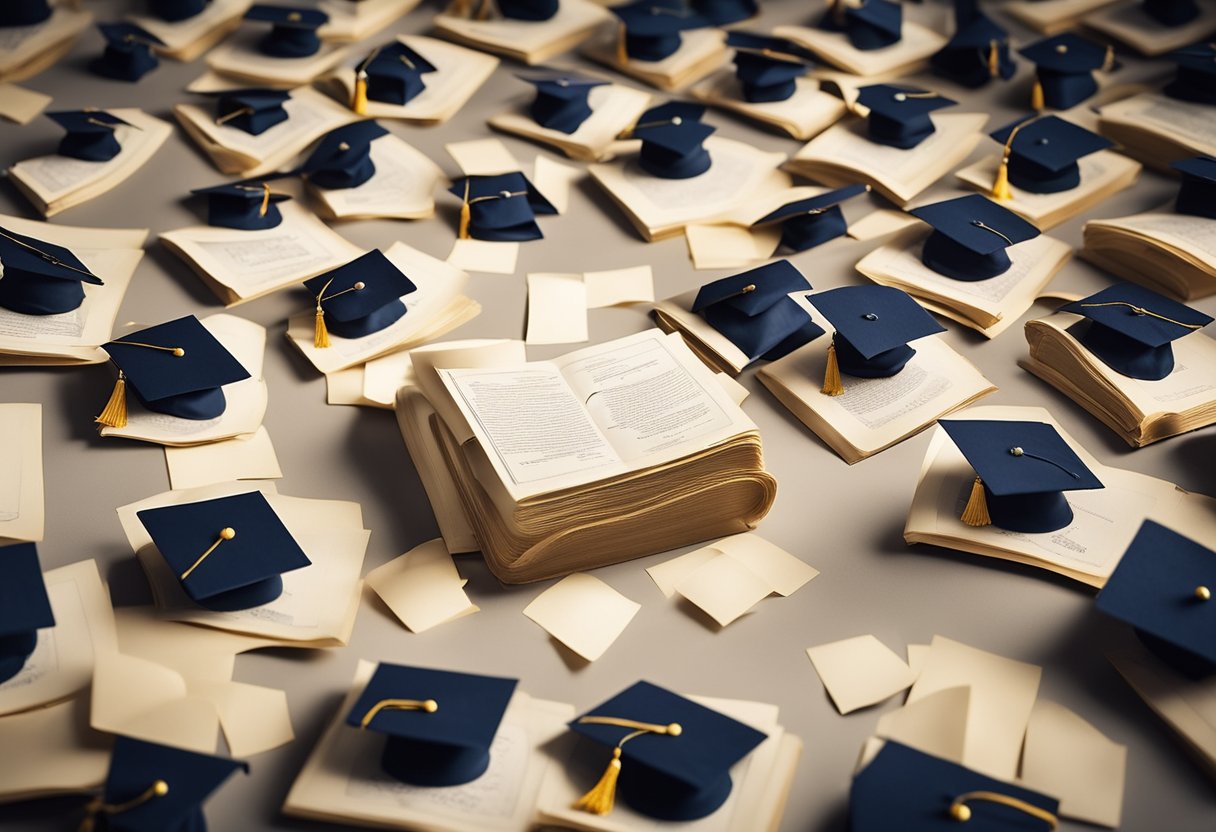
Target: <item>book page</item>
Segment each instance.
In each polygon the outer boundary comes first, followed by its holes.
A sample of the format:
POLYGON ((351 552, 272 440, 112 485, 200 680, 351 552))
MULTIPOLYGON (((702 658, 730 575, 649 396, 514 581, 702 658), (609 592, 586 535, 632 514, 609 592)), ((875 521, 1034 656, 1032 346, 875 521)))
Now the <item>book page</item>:
POLYGON ((569 144, 580 145, 596 151, 610 146, 622 131, 632 126, 646 109, 651 98, 648 93, 618 84, 610 84, 592 88, 588 94, 588 104, 592 111, 591 115, 571 134, 541 126, 530 115, 527 104, 520 104, 509 111, 490 117, 489 124, 500 129, 535 137, 561 145, 569 144))
POLYGON ((1010 15, 1045 33, 1055 32, 1062 25, 1070 24, 1090 12, 1118 0, 1020 0, 1009 4, 1006 10, 1010 15))
POLYGON ((1093 220, 1086 224, 1096 227, 1108 227, 1133 232, 1179 250, 1204 263, 1216 263, 1216 222, 1204 217, 1182 214, 1166 214, 1152 213, 1119 218, 1093 220))
POLYGON ((373 141, 370 146, 370 157, 376 171, 369 180, 357 187, 333 189, 315 187, 311 190, 336 218, 359 217, 391 217, 415 219, 429 217, 434 211, 433 191, 445 177, 439 167, 426 156, 401 139, 390 134, 373 141))
POLYGON ((57 44, 72 38, 85 29, 93 19, 92 13, 59 7, 54 9, 50 18, 40 24, 0 28, 0 75, 16 70, 24 63, 34 59, 57 44))
POLYGON ((591 0, 562 0, 552 18, 544 21, 515 20, 503 18, 480 20, 459 17, 445 12, 435 16, 434 24, 439 31, 447 31, 470 41, 508 48, 513 52, 528 53, 543 49, 548 45, 595 25, 610 16, 604 8, 591 0))
POLYGON ((695 98, 737 111, 757 119, 782 126, 800 138, 808 138, 840 119, 848 110, 842 99, 823 91, 816 80, 803 77, 795 79, 795 91, 788 99, 769 102, 749 102, 744 97, 742 85, 733 69, 724 69, 694 87, 691 92, 695 98))
POLYGON ((277 85, 301 86, 309 83, 315 78, 331 69, 344 59, 351 47, 324 43, 316 54, 298 58, 288 58, 269 56, 260 52, 257 43, 266 34, 263 27, 245 26, 222 44, 209 52, 205 59, 207 67, 217 72, 239 78, 277 85))
MULTIPOLYGON (((470 339, 472 340, 432 344, 408 352, 417 386, 460 445, 474 436, 468 423, 448 392, 439 370, 462 368, 502 368, 522 365, 528 361, 523 341, 510 339, 470 339)), ((369 373, 373 365, 378 362, 368 362, 369 373)))
MULTIPOLYGON (((1081 181, 1079 185, 1071 189, 1055 193, 1032 193, 1011 185, 1013 199, 1001 203, 1006 207, 1028 218, 1041 218, 1053 213, 1067 210, 1070 206, 1080 203, 1087 195, 1100 190, 1128 174, 1129 170, 1139 170, 1140 164, 1109 149, 1079 159, 1081 181)), ((999 153, 986 158, 957 172, 958 179, 974 186, 983 193, 989 192, 995 179, 1000 162, 999 153)))
POLYGON ((252 0, 211 0, 198 14, 183 20, 170 22, 150 14, 133 14, 128 18, 134 23, 166 43, 165 49, 172 50, 182 49, 212 34, 213 31, 226 25, 229 21, 242 15, 252 4, 252 0))
POLYGON ((1109 104, 1100 110, 1101 119, 1120 123, 1179 141, 1208 155, 1216 154, 1216 110, 1209 106, 1174 99, 1158 93, 1147 93, 1109 104))
POLYGON ((8 83, 0 83, 0 115, 20 125, 25 125, 41 114, 53 100, 51 96, 8 83))
POLYGON ((1131 46, 1143 54, 1155 56, 1199 42, 1216 31, 1216 3, 1212 0, 1197 0, 1196 16, 1191 20, 1179 25, 1167 26, 1152 18, 1145 10, 1143 4, 1135 3, 1108 8, 1086 16, 1085 25, 1131 46))
POLYGON ((889 46, 874 50, 860 50, 853 46, 845 33, 828 31, 808 26, 777 26, 773 31, 774 36, 787 38, 815 52, 829 62, 857 75, 870 76, 907 68, 926 59, 946 44, 946 37, 906 18, 902 22, 900 40, 889 46))
POLYGON ((353 114, 317 91, 305 87, 291 91, 291 97, 281 104, 288 118, 255 136, 231 124, 217 124, 214 107, 191 104, 176 105, 175 110, 179 117, 187 119, 205 136, 216 145, 242 154, 260 162, 285 154, 289 155, 299 151, 324 134, 356 119, 353 114))
POLYGON ((0 403, 0 540, 19 541, 41 541, 44 533, 44 484, 42 450, 42 404, 18 403, 0 403))
POLYGON ((148 229, 114 228, 102 228, 54 224, 0 213, 0 225, 11 231, 67 247, 78 254, 77 249, 143 249, 149 234, 148 229))

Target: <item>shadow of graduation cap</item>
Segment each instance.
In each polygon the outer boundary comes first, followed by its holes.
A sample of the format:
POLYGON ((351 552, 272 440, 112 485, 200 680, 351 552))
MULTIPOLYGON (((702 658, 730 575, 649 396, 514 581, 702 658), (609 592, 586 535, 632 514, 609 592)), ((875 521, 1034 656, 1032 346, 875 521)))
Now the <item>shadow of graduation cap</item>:
POLYGON ((107 427, 125 427, 127 423, 125 392, 128 386, 143 405, 152 411, 190 420, 205 420, 221 416, 227 407, 222 386, 249 378, 250 374, 230 352, 192 315, 139 331, 107 343, 103 347, 120 372, 109 402, 94 422, 107 427))
POLYGON ((593 743, 613 750, 608 767, 601 779, 573 808, 602 816, 612 811, 618 787, 623 800, 634 810, 649 817, 667 821, 688 821, 706 817, 722 806, 734 788, 729 770, 762 743, 768 736, 741 722, 646 681, 639 682, 569 723, 570 730, 593 743))
POLYGON ((390 132, 375 121, 361 121, 335 129, 323 137, 300 169, 310 184, 326 189, 342 189, 358 187, 371 179, 375 172, 375 166, 370 155, 372 142, 390 132))
MULTIPOLYGON (((1197 156, 1172 162, 1170 166, 1181 174, 1181 181, 1174 209, 1178 213, 1216 219, 1216 158, 1208 156, 1197 156)), ((1216 63, 1216 55, 1212 58, 1216 63)))
POLYGON ((1058 828, 1059 800, 1020 786, 992 778, 953 762, 933 756, 893 741, 887 741, 872 761, 853 778, 849 800, 850 832, 958 832, 961 828, 978 832, 1044 832, 1058 828))
POLYGON ((316 301, 314 347, 329 348, 329 331, 341 338, 354 339, 363 337, 387 328, 406 314, 406 307, 401 298, 417 290, 416 285, 378 249, 373 249, 349 263, 306 281, 304 285, 316 301))
POLYGON ((1141 0, 1140 7, 1148 17, 1165 27, 1177 27, 1185 25, 1198 18, 1200 11, 1198 3, 1193 0, 1141 0))
POLYGON ((621 20, 621 29, 618 37, 616 61, 623 65, 631 59, 652 62, 663 60, 677 52, 681 44, 681 32, 712 26, 708 19, 689 10, 681 2, 666 2, 662 0, 642 0, 625 5, 612 7, 611 11, 621 20))
POLYGON ((262 230, 276 227, 283 221, 277 203, 290 199, 289 195, 273 192, 269 183, 275 177, 247 179, 222 185, 192 190, 192 194, 206 197, 208 210, 208 222, 211 226, 247 230, 262 230))
POLYGON ((970 526, 993 525, 1009 531, 1028 533, 1052 532, 1068 526, 1073 518, 1073 511, 1064 495, 1066 491, 1097 489, 1105 487, 1051 424, 1029 421, 975 420, 942 419, 939 423, 976 473, 968 501, 961 515, 961 521, 970 526))
POLYGON ((1016 72, 1016 64, 1011 55, 1009 36, 1006 30, 980 11, 973 0, 959 0, 955 6, 956 29, 954 34, 946 44, 929 59, 933 73, 968 88, 979 88, 998 78, 1008 81, 1016 72))
POLYGON ((860 51, 870 51, 887 47, 900 41, 902 34, 902 8, 899 4, 885 0, 863 0, 856 4, 847 0, 833 0, 819 23, 819 27, 829 31, 843 31, 854 48, 860 51))
POLYGON ((405 105, 426 88, 423 75, 435 72, 436 68, 413 48, 399 41, 394 41, 372 51, 355 69, 355 85, 350 109, 361 115, 365 113, 368 100, 397 105, 405 105))
POLYGON ((990 138, 1004 145, 1002 159, 991 194, 997 200, 1012 199, 1009 184, 1031 193, 1056 193, 1072 189, 1081 183, 1081 173, 1078 160, 1110 147, 1114 144, 1104 137, 1056 116, 1032 116, 1005 126, 990 134, 990 138))
POLYGON ((256 136, 289 119, 289 115, 283 105, 292 97, 289 91, 260 88, 244 88, 213 93, 216 99, 216 114, 215 123, 219 126, 229 126, 256 136))
POLYGON ((38 630, 52 627, 56 624, 39 562, 36 545, 32 543, 22 543, 0 548, 0 685, 20 672, 36 647, 38 630))
POLYGON ((903 149, 914 148, 936 131, 930 116, 931 112, 955 105, 957 102, 938 93, 918 88, 885 84, 875 84, 860 88, 858 92, 858 103, 869 110, 866 121, 868 138, 875 143, 903 149))
POLYGON ((89 67, 94 74, 115 80, 136 82, 159 65, 159 61, 152 50, 154 46, 165 46, 164 41, 137 25, 128 22, 100 23, 98 27, 105 41, 104 53, 90 62, 89 67))
POLYGON ((1020 54, 1036 65, 1036 78, 1032 93, 1031 109, 1041 110, 1046 107, 1063 110, 1077 105, 1097 92, 1098 84, 1092 73, 1099 70, 1108 71, 1114 67, 1113 48, 1098 44, 1071 32, 1067 32, 1040 40, 1019 50, 1020 54))
POLYGON ((309 566, 311 562, 263 495, 254 491, 214 499, 148 509, 138 512, 137 516, 189 598, 207 609, 225 611, 248 609, 268 604, 280 596, 283 590, 282 574, 309 566))
POLYGON ((488 241, 523 241, 541 239, 543 235, 535 220, 536 215, 554 215, 558 211, 535 187, 521 171, 490 175, 470 175, 455 179, 447 191, 462 199, 458 235, 461 240, 470 238, 488 241))
POLYGON ((171 747, 119 735, 116 739, 102 794, 87 805, 80 831, 109 830, 116 832, 198 832, 207 828, 201 806, 236 770, 249 771, 245 762, 171 747))
POLYGON ((628 137, 640 139, 642 143, 637 162, 643 170, 654 176, 670 179, 683 179, 700 175, 711 167, 712 159, 702 143, 717 129, 699 120, 705 112, 705 106, 688 102, 672 101, 645 111, 628 133, 628 137))
POLYGON ((156 17, 167 22, 177 22, 186 20, 196 16, 205 10, 209 0, 147 0, 148 11, 156 17))
POLYGON ((0 27, 6 28, 37 25, 44 22, 51 17, 53 10, 48 0, 5 0, 0 6, 0 27))
POLYGON ((961 281, 977 281, 989 279, 1007 272, 1012 264, 1006 249, 1039 236, 1039 229, 1013 212, 979 194, 969 195, 910 209, 909 213, 928 223, 933 229, 923 245, 921 260, 927 267, 940 274, 961 281))
POLYGON ((1145 520, 1097 597, 1095 604, 1099 611, 1133 626, 1143 643, 1161 659, 1191 679, 1204 679, 1216 674, 1216 602, 1212 599, 1216 588, 1216 551, 1151 520, 1145 520))
POLYGON ((1177 64, 1175 78, 1163 88, 1164 94, 1175 99, 1195 103, 1216 105, 1216 43, 1205 42, 1171 52, 1167 57, 1177 64))
POLYGON ((796 91, 796 79, 803 76, 815 62, 813 53, 785 39, 743 31, 732 31, 727 34, 727 45, 736 49, 734 60, 737 78, 741 84, 744 100, 753 103, 775 102, 789 99, 796 91))
POLYGON ((381 768, 392 777, 407 784, 424 787, 449 787, 471 782, 485 773, 491 762, 491 747, 518 681, 513 679, 381 663, 345 718, 347 725, 362 731, 371 731, 386 737, 380 760, 381 768))
POLYGON ((516 76, 535 86, 536 94, 529 106, 529 114, 539 126, 572 135, 593 112, 588 102, 589 93, 595 87, 607 85, 609 81, 571 73, 546 72, 542 73, 521 73, 516 76))
POLYGON ((861 378, 880 378, 892 376, 900 372, 917 351, 908 343, 946 330, 908 294, 892 287, 868 285, 842 287, 815 294, 810 298, 814 306, 836 329, 828 349, 824 381, 820 393, 830 396, 840 396, 846 391, 840 374, 861 378))
POLYGON ((103 110, 86 109, 82 110, 48 112, 46 115, 67 131, 57 149, 58 155, 87 161, 106 162, 118 155, 122 148, 115 135, 116 129, 121 126, 131 126, 126 121, 103 110))
POLYGON ((840 207, 840 203, 869 191, 869 185, 853 184, 814 196, 786 203, 753 223, 751 227, 755 229, 780 223, 782 232, 780 244, 795 252, 804 251, 844 235, 847 231, 847 223, 840 207))
POLYGON ((264 4, 255 4, 246 11, 244 20, 271 23, 273 28, 258 43, 259 51, 268 56, 284 58, 301 58, 316 54, 321 49, 321 41, 316 31, 330 19, 327 13, 312 9, 264 4))
POLYGON ((719 27, 741 22, 756 16, 759 12, 759 5, 757 0, 689 0, 689 6, 696 13, 706 18, 714 26, 719 27))
POLYGON ((1198 331, 1213 321, 1212 317, 1136 284, 1118 283, 1088 297, 1062 306, 1060 310, 1084 316, 1085 320, 1076 323, 1067 330, 1096 357, 1113 370, 1128 377, 1150 381, 1163 379, 1171 373, 1175 365, 1171 342, 1198 331))
POLYGON ((25 315, 49 315, 66 313, 79 308, 86 295, 81 284, 104 285, 103 281, 95 275, 67 248, 0 227, 0 263, 3 269, 3 277, 0 281, 0 307, 25 315))
POLYGON ((796 301, 789 297, 791 293, 808 292, 812 287, 803 274, 787 260, 783 259, 703 285, 697 293, 691 309, 753 360, 760 358, 775 360, 822 335, 824 331, 796 301))

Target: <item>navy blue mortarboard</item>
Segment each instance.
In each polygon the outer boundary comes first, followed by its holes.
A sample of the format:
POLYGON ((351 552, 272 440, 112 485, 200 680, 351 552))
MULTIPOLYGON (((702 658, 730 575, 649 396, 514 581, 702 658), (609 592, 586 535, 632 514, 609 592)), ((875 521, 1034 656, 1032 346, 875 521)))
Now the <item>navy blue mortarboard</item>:
POLYGON ((49 19, 53 11, 48 0, 8 0, 0 5, 0 27, 15 27, 36 25, 49 19))
POLYGON ((371 143, 389 132, 375 121, 363 121, 337 128, 325 135, 300 169, 312 184, 325 189, 341 189, 358 187, 368 181, 375 173, 375 166, 370 156, 371 143))
POLYGON ((813 295, 810 302, 832 323, 836 331, 829 349, 825 378, 821 391, 824 395, 837 396, 845 392, 840 373, 861 378, 880 378, 892 376, 900 372, 917 351, 908 343, 946 330, 908 294, 892 287, 867 285, 842 287, 813 295))
POLYGON ((757 0, 690 0, 689 4, 692 10, 708 19, 713 26, 724 26, 740 22, 751 18, 757 15, 759 11, 759 5, 757 0))
POLYGON ((974 16, 959 21, 955 33, 943 48, 929 58, 933 73, 969 88, 979 88, 996 78, 1007 80, 1013 76, 1017 67, 1011 55, 1009 38, 1006 30, 978 11, 974 16))
POLYGON ((911 149, 936 131, 930 115, 934 111, 954 105, 958 102, 936 93, 913 87, 907 87, 884 84, 876 84, 860 88, 858 92, 858 103, 870 110, 867 119, 867 136, 872 142, 903 149, 911 149))
POLYGON ((607 81, 568 73, 520 74, 521 79, 536 86, 536 95, 530 104, 529 110, 532 117, 540 126, 567 134, 573 134, 593 112, 587 100, 591 89, 611 83, 607 81))
POLYGON ((397 40, 372 51, 356 69, 356 82, 352 108, 356 113, 364 114, 367 100, 397 105, 405 105, 427 87, 422 75, 435 72, 436 68, 414 49, 397 40))
POLYGON ((1167 57, 1176 62, 1177 66, 1175 78, 1162 90, 1167 96, 1180 100, 1196 103, 1216 105, 1216 43, 1200 43, 1170 53, 1167 57))
POLYGON ((1198 4, 1193 0, 1142 0, 1141 5, 1142 10, 1151 18, 1162 25, 1168 27, 1175 27, 1184 25, 1196 19, 1200 12, 1198 4))
POLYGON ((192 194, 206 196, 208 204, 208 223, 213 226, 247 230, 259 230, 277 227, 283 219, 276 204, 291 198, 287 195, 272 192, 268 181, 257 179, 249 179, 218 186, 192 190, 192 194))
POLYGON ((256 136, 281 123, 288 120, 289 116, 283 105, 292 95, 287 91, 258 88, 246 88, 216 93, 216 124, 230 126, 256 136))
POLYGON ((264 4, 255 4, 245 13, 244 20, 272 23, 274 28, 259 41, 259 50, 265 55, 284 58, 299 58, 311 56, 320 50, 321 41, 316 31, 330 19, 326 13, 317 10, 264 4))
POLYGON ((103 162, 114 158, 122 149, 115 136, 117 126, 128 125, 124 120, 105 111, 87 109, 83 110, 50 112, 46 115, 68 132, 57 147, 59 155, 90 161, 103 162))
POLYGON ((1063 110, 1077 105, 1097 92, 1098 84, 1092 73, 1097 70, 1109 70, 1113 64, 1113 52, 1111 48, 1093 42, 1071 32, 1067 32, 1035 42, 1018 52, 1036 65, 1036 80, 1032 96, 1032 108, 1038 110, 1048 107, 1063 110))
MULTIPOLYGON (((616 784, 624 801, 641 814, 662 820, 689 821, 708 816, 722 806, 733 789, 729 770, 765 740, 766 735, 739 721, 648 682, 640 681, 568 724, 571 730, 595 743, 614 749, 609 766, 620 772, 616 784)), ((574 806, 597 815, 611 812, 614 792, 607 776, 574 806)))
POLYGON ((421 787, 447 787, 471 782, 484 774, 491 762, 491 747, 518 680, 391 664, 381 662, 345 719, 348 725, 387 736, 381 758, 381 769, 401 782, 421 787))
POLYGON ((1078 322, 1068 329, 1087 349, 1109 367, 1122 375, 1145 380, 1159 380, 1169 375, 1175 366, 1171 342, 1197 331, 1213 321, 1212 317, 1136 284, 1118 283, 1086 298, 1062 306, 1060 310, 1084 316, 1086 320, 1078 322))
POLYGON ((747 102, 757 103, 781 101, 790 98, 796 90, 796 79, 806 74, 814 61, 813 53, 785 39, 741 31, 732 31, 727 34, 727 45, 736 49, 734 60, 737 77, 741 84, 744 98, 747 102))
POLYGON ((48 315, 66 313, 78 308, 84 300, 85 294, 81 282, 104 286, 103 281, 95 275, 67 248, 0 228, 0 265, 2 272, 0 283, 0 306, 14 312, 29 315, 48 315))
POLYGON ((238 770, 249 771, 245 762, 179 749, 119 735, 115 742, 103 794, 87 805, 85 822, 79 827, 87 832, 95 827, 110 832, 205 832, 207 827, 202 808, 207 798, 238 770))
POLYGON ((55 626, 55 619, 46 590, 35 543, 22 543, 0 549, 0 685, 14 676, 21 670, 36 647, 38 630, 55 626))
POLYGON ((1216 602, 1212 599, 1216 586, 1216 552, 1197 542, 1151 520, 1145 520, 1095 601, 1097 610, 1134 626, 1147 647, 1168 663, 1191 678, 1203 678, 1216 672, 1216 602))
POLYGON ((132 22, 103 23, 98 26, 106 42, 103 55, 90 62, 89 67, 93 73, 110 79, 135 82, 159 65, 159 60, 152 51, 152 46, 164 46, 162 40, 132 22))
POLYGON ((936 272, 957 280, 968 281, 986 280, 1004 273, 1013 265, 1005 249, 1039 236, 1039 229, 1013 212, 978 194, 965 196, 912 209, 908 212, 928 223, 934 229, 924 243, 921 257, 925 265, 936 272))
POLYGON ((760 358, 775 360, 822 335, 824 331, 789 294, 802 291, 809 291, 812 287, 803 274, 787 260, 782 259, 763 266, 702 285, 690 308, 753 360, 760 358))
POLYGON ((204 11, 209 0, 148 0, 148 9, 155 16, 167 22, 176 22, 186 20, 195 16, 204 11))
POLYGON ((1042 422, 1022 421, 942 419, 939 423, 977 474, 970 496, 961 518, 967 525, 982 526, 991 524, 1009 531, 1031 533, 1051 532, 1066 527, 1073 520, 1073 512, 1063 492, 1104 488, 1102 484, 1053 426, 1042 422))
POLYGON ((1177 213, 1216 219, 1216 158, 1205 156, 1196 156, 1171 163, 1171 167, 1181 173, 1181 181, 1175 207, 1177 213))
POLYGON ((559 6, 559 0, 496 0, 496 5, 500 14, 505 18, 510 19, 535 22, 549 20, 557 13, 559 6))
POLYGON ((645 111, 630 132, 630 137, 643 140, 638 160, 642 169, 654 176, 671 179, 691 178, 705 172, 712 164, 710 154, 703 146, 703 141, 715 132, 717 128, 699 121, 705 110, 705 106, 686 102, 672 101, 645 111))
POLYGON ((110 359, 119 369, 119 380, 107 406, 95 421, 106 427, 122 427, 126 426, 125 388, 129 385, 140 402, 150 410, 186 419, 201 420, 216 418, 225 411, 226 401, 222 386, 249 378, 250 374, 230 352, 193 316, 188 316, 133 333, 103 345, 110 359))
POLYGON ((843 31, 854 48, 861 51, 869 51, 888 47, 898 42, 902 35, 902 8, 899 4, 885 0, 863 0, 862 5, 852 6, 842 0, 834 0, 819 23, 820 28, 832 31, 843 31))
MULTIPOLYGON (((1086 156, 1111 147, 1113 143, 1104 137, 1056 116, 1044 116, 1021 119, 990 134, 991 138, 1004 145, 1001 170, 1012 185, 1031 193, 1054 193, 1072 189, 1080 184, 1082 176, 1077 161, 1086 156)), ((1001 172, 993 193, 1000 198, 1001 172)))
POLYGON ((316 299, 317 336, 314 344, 320 349, 329 346, 327 333, 331 330, 340 337, 351 339, 363 337, 386 328, 406 314, 406 305, 399 299, 417 290, 416 285, 379 250, 374 249, 344 265, 304 282, 304 286, 316 299))
POLYGON ((489 241, 524 241, 543 238, 543 234, 535 221, 535 216, 557 214, 556 209, 520 171, 493 175, 472 175, 456 179, 448 189, 450 193, 462 199, 458 237, 462 239, 470 238, 489 241))
POLYGON ((753 223, 752 228, 780 223, 782 228, 781 244, 793 251, 803 251, 844 235, 848 225, 838 204, 870 190, 865 184, 854 184, 811 197, 787 203, 753 223))
POLYGON ((279 597, 283 590, 281 574, 309 566, 311 562, 264 496, 258 491, 202 501, 147 509, 136 514, 191 601, 212 610, 227 611, 247 609, 264 605, 279 597))
POLYGON ((641 0, 627 5, 612 7, 611 11, 619 17, 623 25, 623 51, 618 44, 617 57, 619 62, 624 63, 625 58, 652 62, 664 59, 675 53, 681 45, 681 31, 710 27, 709 20, 686 9, 681 3, 661 2, 657 0, 641 0))
POLYGON ((850 792, 849 813, 851 832, 959 832, 1046 832, 1057 827, 1058 800, 979 773, 968 768, 892 741, 887 741, 872 761, 854 778, 850 792))

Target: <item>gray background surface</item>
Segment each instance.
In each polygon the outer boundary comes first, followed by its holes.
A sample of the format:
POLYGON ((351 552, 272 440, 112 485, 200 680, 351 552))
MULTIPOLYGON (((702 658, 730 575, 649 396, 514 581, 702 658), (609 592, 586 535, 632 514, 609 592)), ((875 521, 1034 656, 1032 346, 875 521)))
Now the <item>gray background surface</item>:
MULTIPOLYGON (((290 784, 349 683, 359 657, 516 676, 530 694, 588 707, 641 677, 686 692, 773 702, 806 745, 782 830, 844 830, 850 774, 861 744, 898 699, 844 718, 836 714, 803 650, 808 646, 870 632, 901 654, 905 645, 943 635, 1045 668, 1040 695, 1061 702, 1130 749, 1123 829, 1212 830, 1216 793, 1171 735, 1107 664, 1102 651, 1121 631, 1093 613, 1091 591, 1041 571, 933 548, 904 546, 902 528, 928 438, 926 433, 849 468, 770 396, 748 371, 740 379, 754 393, 743 407, 761 428, 769 468, 780 482, 777 503, 758 531, 821 570, 822 575, 791 598, 771 600, 721 632, 697 611, 665 600, 643 570, 671 553, 599 570, 597 575, 643 607, 603 659, 585 666, 520 613, 546 585, 500 587, 476 556, 458 559, 472 599, 483 611, 421 635, 410 634, 369 594, 347 649, 317 651, 268 650, 238 659, 237 680, 287 689, 297 741, 252 759, 252 776, 234 778, 207 807, 213 830, 310 829, 322 825, 285 819, 277 812, 290 784)), ((325 382, 282 337, 288 315, 308 306, 308 297, 292 289, 237 308, 270 330, 265 371, 271 394, 266 421, 284 471, 284 494, 359 501, 372 534, 365 572, 438 534, 391 412, 325 405, 325 382)), ((97 437, 92 422, 114 382, 108 367, 0 372, 0 401, 43 403, 47 531, 40 549, 44 569, 95 557, 118 606, 149 602, 144 578, 122 535, 114 508, 169 487, 161 447, 97 437)), ((583 271, 652 264, 659 298, 686 290, 728 272, 692 270, 682 238, 646 245, 589 181, 574 190, 568 215, 540 220, 546 239, 523 245, 515 276, 474 275, 470 289, 484 313, 450 337, 523 337, 528 271, 583 271)), ((56 217, 63 224, 152 228, 153 235, 117 320, 151 323, 222 308, 207 288, 155 239, 160 232, 200 222, 199 206, 182 201, 189 189, 225 181, 179 130, 148 165, 114 192, 56 217)), ((1172 480, 1187 489, 1216 495, 1216 434, 1210 429, 1132 452, 1097 420, 1015 365, 1026 349, 1019 325, 992 342, 951 323, 946 338, 1001 388, 987 404, 1044 406, 1101 461, 1172 480)), ((60 65, 25 85, 55 95, 54 108, 139 106, 165 119, 201 66, 167 62, 136 86, 93 78, 83 67, 101 48, 101 37, 91 30, 60 65)), ((488 136, 485 118, 529 93, 507 62, 454 119, 437 129, 384 123, 455 175, 444 142, 488 136)), ((340 233, 368 248, 399 240, 445 258, 454 238, 457 201, 443 194, 435 218, 418 222, 365 221, 343 224, 340 233)), ((860 283, 852 265, 875 244, 842 239, 792 258, 818 289, 860 283)), ((959 110, 990 110, 993 128, 1012 118, 1029 95, 1029 66, 1022 60, 1014 82, 973 94, 943 83, 935 87, 963 102, 959 110)), ((0 809, 0 829, 75 829, 80 801, 61 799, 0 809)), ((43 117, 24 128, 0 123, 0 160, 6 164, 52 150, 61 133, 43 117)), ((1158 207, 1175 191, 1165 178, 1146 172, 1138 184, 1088 216, 1118 216, 1158 207)), ((591 310, 590 339, 599 343, 649 326, 645 308, 591 310)), ((719 113, 708 115, 721 134, 792 154, 799 144, 719 113)), ((1108 285, 1106 276, 1075 260, 1064 267, 1051 288, 1087 293, 1108 285)), ((758 28, 807 19, 808 3, 767 0, 758 28)), ((35 216, 11 184, 0 182, 0 212, 35 216)), ((395 28, 425 32, 435 7, 424 4, 395 28)), ((946 25, 948 6, 905 7, 911 17, 946 25)), ((1050 232, 1076 246, 1081 242, 1081 218, 1050 232)), ((504 138, 519 159, 529 165, 539 146, 504 138)), ((88 2, 102 20, 121 3, 88 2)), ((530 348, 533 359, 561 354, 567 347, 530 348)), ((857 199, 846 211, 856 219, 872 207, 857 199)), ((1130 60, 1120 77, 1134 77, 1144 66, 1130 60)), ((997 151, 986 139, 972 159, 997 151)), ((1216 314, 1216 297, 1195 305, 1216 314)), ((934 194, 956 195, 946 180, 934 194)), ((1012 26, 1020 44, 1031 38, 1012 26)))

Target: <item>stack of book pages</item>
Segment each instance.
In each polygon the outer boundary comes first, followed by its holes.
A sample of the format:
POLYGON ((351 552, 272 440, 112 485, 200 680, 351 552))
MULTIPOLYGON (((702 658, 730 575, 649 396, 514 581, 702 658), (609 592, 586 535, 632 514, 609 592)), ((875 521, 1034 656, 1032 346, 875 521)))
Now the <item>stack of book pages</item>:
POLYGON ((1216 293, 1216 222, 1200 217, 1162 211, 1126 217, 1092 220, 1084 225, 1082 257, 1103 269, 1120 277, 1186 300, 1193 300, 1216 293))
POLYGON ((1179 100, 1151 91, 1103 105, 1099 112, 1098 132, 1120 145, 1125 152, 1147 165, 1166 173, 1172 173, 1169 168, 1171 162, 1197 155, 1216 155, 1216 107, 1179 100))
POLYGON ((454 8, 436 15, 433 22, 436 31, 446 38, 471 47, 499 54, 530 65, 540 64, 579 45, 602 23, 609 19, 610 13, 594 0, 562 0, 552 18, 543 21, 519 20, 497 17, 483 20, 467 17, 456 13, 454 8))

